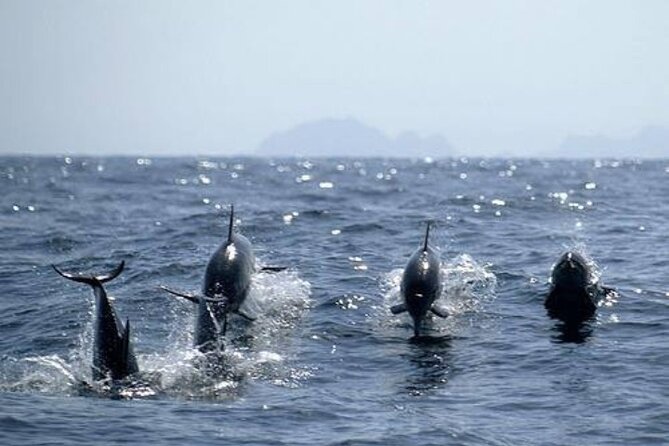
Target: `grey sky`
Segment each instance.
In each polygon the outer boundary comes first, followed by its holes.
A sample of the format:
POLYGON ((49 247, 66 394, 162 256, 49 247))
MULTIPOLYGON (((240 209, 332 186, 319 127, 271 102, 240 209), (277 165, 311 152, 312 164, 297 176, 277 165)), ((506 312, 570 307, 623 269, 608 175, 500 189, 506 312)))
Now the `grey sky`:
POLYGON ((209 153, 223 154, 254 150, 267 135, 316 118, 352 116, 391 135, 410 129, 424 134, 441 133, 461 151, 479 154, 509 153, 531 155, 554 149, 569 134, 599 133, 625 138, 647 125, 669 125, 669 2, 665 1, 395 1, 118 1, 0 0, 0 152, 59 153, 63 152, 176 154, 209 153))

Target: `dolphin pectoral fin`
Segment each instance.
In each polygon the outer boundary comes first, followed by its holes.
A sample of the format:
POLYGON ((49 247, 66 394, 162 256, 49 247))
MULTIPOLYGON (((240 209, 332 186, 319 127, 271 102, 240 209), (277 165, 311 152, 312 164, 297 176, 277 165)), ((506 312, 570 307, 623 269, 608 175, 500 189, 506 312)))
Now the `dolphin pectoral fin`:
POLYGON ((446 318, 449 316, 449 312, 444 308, 437 305, 433 305, 430 309, 431 312, 437 316, 442 318, 446 318))
POLYGON ((406 304, 402 303, 400 304, 398 304, 391 307, 390 310, 392 314, 396 315, 407 311, 407 309, 406 304))
POLYGON ((162 285, 158 287, 158 288, 171 294, 175 296, 183 298, 193 303, 198 304, 200 300, 199 296, 184 292, 174 290, 167 287, 163 285, 162 285))
POLYGON ((237 314, 248 321, 252 322, 256 320, 256 317, 251 316, 240 311, 236 311, 235 314, 237 314))
POLYGON ((284 271, 288 269, 288 267, 278 266, 267 266, 260 268, 261 273, 262 272, 279 272, 284 271))

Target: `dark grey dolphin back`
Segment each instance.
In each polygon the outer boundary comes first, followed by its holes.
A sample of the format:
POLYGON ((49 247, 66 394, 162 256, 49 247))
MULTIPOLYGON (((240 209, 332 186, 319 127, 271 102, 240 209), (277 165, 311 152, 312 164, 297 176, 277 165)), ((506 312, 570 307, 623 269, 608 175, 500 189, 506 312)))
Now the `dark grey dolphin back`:
POLYGON ((227 321, 227 312, 237 312, 247 296, 251 285, 251 280, 255 267, 255 260, 251 243, 242 235, 234 233, 234 206, 231 210, 227 238, 212 255, 206 267, 202 287, 202 293, 204 297, 197 300, 196 327, 194 345, 202 351, 211 351, 221 347, 219 337, 226 333, 227 321), (206 298, 213 299, 208 302, 206 298))
POLYGON ((94 334, 93 377, 97 380, 108 378, 119 380, 139 372, 139 370, 130 338, 130 331, 129 320, 124 327, 118 314, 112 305, 103 287, 93 287, 96 298, 96 312, 94 334))
POLYGON ((204 276, 202 293, 208 297, 224 297, 228 298, 231 311, 235 311, 244 300, 251 284, 251 279, 255 266, 255 260, 251 244, 244 236, 232 233, 231 240, 224 243, 214 252, 207 265, 204 276))
POLYGON ((551 280, 553 287, 567 290, 576 291, 587 287, 590 285, 592 275, 590 266, 584 257, 576 252, 568 251, 561 256, 551 272, 551 280))
POLYGON ((413 254, 405 267, 400 287, 403 296, 407 305, 407 311, 414 317, 424 317, 436 299, 440 296, 442 288, 441 280, 440 261, 438 254, 432 249, 428 247, 426 250, 420 249, 413 254))
MULTIPOLYGON (((400 290, 404 300, 404 308, 408 311, 414 322, 414 333, 418 335, 423 321, 427 313, 431 310, 436 299, 440 296, 442 291, 440 258, 437 252, 428 246, 429 238, 430 224, 428 223, 422 247, 415 251, 410 258, 404 270, 400 286, 400 290)), ((444 315, 446 313, 438 310, 437 314, 444 315)))
POLYGON ((551 289, 544 303, 549 315, 568 323, 578 323, 594 316, 597 307, 596 303, 597 285, 592 283, 592 271, 585 258, 576 252, 568 251, 561 256, 551 272, 551 289))

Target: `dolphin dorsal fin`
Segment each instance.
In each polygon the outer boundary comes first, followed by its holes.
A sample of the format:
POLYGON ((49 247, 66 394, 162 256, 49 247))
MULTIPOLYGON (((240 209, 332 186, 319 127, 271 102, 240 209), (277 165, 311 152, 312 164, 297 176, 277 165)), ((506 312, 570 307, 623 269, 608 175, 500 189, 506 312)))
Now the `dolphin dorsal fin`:
POLYGON ((129 319, 126 319, 125 326, 121 338, 121 357, 123 361, 124 366, 126 369, 126 373, 128 373, 127 369, 130 358, 130 324, 129 319))
POLYGON ((429 222, 428 221, 427 225, 425 237, 423 247, 423 251, 427 251, 428 249, 428 245, 430 229, 431 223, 429 222))
POLYGON ((232 238, 234 222, 234 204, 231 204, 230 209, 230 216, 228 234, 228 243, 232 243, 232 238))

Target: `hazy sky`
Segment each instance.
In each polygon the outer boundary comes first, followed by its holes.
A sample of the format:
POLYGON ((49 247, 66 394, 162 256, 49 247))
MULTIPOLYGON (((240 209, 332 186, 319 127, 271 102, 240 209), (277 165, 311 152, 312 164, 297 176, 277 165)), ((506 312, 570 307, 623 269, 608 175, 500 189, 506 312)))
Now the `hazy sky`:
POLYGON ((647 124, 669 125, 669 1, 409 1, 118 1, 0 0, 0 152, 73 153, 224 154, 253 150, 270 133, 323 117, 354 117, 391 135, 407 130, 443 134, 460 152, 534 154, 555 148, 568 133, 628 136, 647 124))

